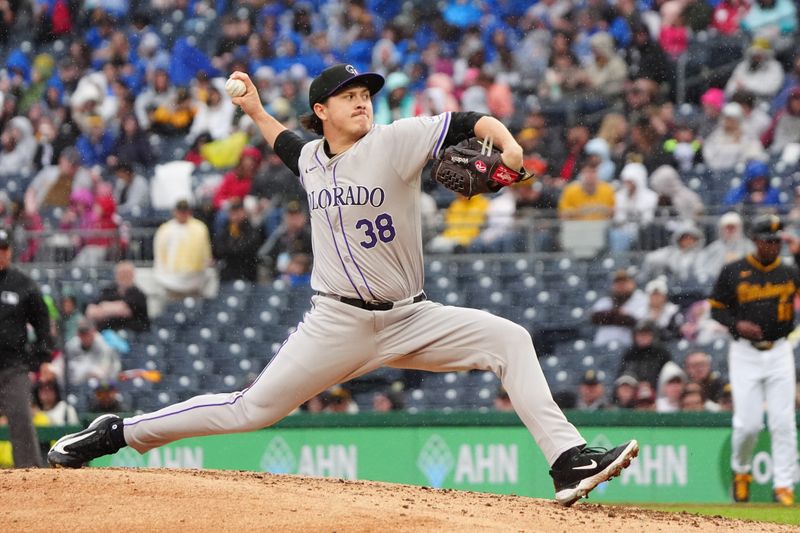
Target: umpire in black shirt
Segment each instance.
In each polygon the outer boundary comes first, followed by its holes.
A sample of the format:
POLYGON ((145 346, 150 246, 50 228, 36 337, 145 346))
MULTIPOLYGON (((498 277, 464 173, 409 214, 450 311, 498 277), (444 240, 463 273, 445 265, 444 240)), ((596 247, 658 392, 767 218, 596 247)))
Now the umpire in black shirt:
POLYGON ((31 406, 31 383, 27 373, 39 370, 41 365, 50 361, 53 342, 50 332, 49 316, 40 290, 28 276, 11 265, 12 257, 11 236, 7 230, 0 228, 0 411, 7 415, 15 467, 34 467, 42 465, 38 441, 32 421, 31 406), (33 346, 28 345, 28 323, 33 327, 37 339, 33 346))

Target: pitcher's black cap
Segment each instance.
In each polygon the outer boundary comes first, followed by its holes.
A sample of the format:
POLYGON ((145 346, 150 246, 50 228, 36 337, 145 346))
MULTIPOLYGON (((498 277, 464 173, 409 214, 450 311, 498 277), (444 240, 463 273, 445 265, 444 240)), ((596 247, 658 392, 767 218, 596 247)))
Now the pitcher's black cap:
POLYGON ((364 84, 367 88, 372 96, 376 93, 384 86, 384 79, 380 74, 374 73, 367 73, 359 74, 355 67, 349 64, 337 64, 323 70, 312 82, 309 89, 309 102, 311 109, 317 103, 321 103, 329 97, 351 85, 356 84, 364 84))

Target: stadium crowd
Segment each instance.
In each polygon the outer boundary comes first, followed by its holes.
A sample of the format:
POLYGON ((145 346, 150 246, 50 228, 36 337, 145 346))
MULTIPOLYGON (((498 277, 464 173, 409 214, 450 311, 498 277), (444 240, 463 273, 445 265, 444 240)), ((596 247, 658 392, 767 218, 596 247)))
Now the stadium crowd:
MULTIPOLYGON (((444 2, 368 0, 144 0, 125 2, 110 0, 0 0, 0 222, 14 231, 17 262, 53 266, 68 280, 73 268, 115 270, 113 287, 87 295, 54 285, 49 300, 64 365, 36 381, 36 404, 56 424, 74 420, 61 399, 64 391, 96 391, 91 410, 120 409, 117 382, 138 379, 157 384, 161 368, 131 366, 126 358, 155 336, 145 293, 134 285, 135 269, 152 268, 152 282, 166 296, 166 314, 202 305, 212 267, 225 294, 239 280, 262 286, 308 287, 312 258, 305 192, 223 91, 230 71, 250 73, 269 112, 308 139, 297 118, 308 111, 308 84, 324 67, 343 61, 386 76, 386 87, 373 101, 376 123, 459 110, 493 114, 509 126, 525 150, 525 165, 538 177, 490 196, 457 197, 429 180, 423 186, 426 249, 433 254, 524 254, 627 259, 627 269, 612 269, 588 290, 601 294, 576 334, 595 346, 613 346, 621 357, 613 367, 587 369, 562 392, 562 406, 586 409, 729 410, 731 393, 703 350, 684 350, 683 361, 669 349, 681 340, 702 347, 728 335, 711 320, 703 291, 725 263, 751 251, 746 224, 755 213, 777 212, 795 229, 800 222, 800 55, 796 46, 797 14, 792 0, 538 0, 448 0, 444 2)), ((406 372, 392 383, 355 390, 370 395, 361 408, 404 409, 419 377, 406 372)), ((359 407, 346 385, 310 401, 305 409, 352 412, 359 407)), ((542 359, 575 337, 541 345, 542 359)), ((492 391, 497 409, 508 403, 502 390, 492 391)), ((88 411, 86 397, 73 403, 88 411)))

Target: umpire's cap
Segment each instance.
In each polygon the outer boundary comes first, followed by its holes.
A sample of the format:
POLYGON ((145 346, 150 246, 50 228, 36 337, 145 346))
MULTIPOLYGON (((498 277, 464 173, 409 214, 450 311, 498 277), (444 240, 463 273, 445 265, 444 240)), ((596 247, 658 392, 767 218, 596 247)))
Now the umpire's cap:
POLYGON ((779 216, 772 214, 762 215, 755 218, 752 224, 750 232, 752 240, 781 240, 781 233, 784 228, 783 223, 779 216))
POLYGON ((337 64, 323 70, 312 82, 309 89, 309 103, 312 111, 316 103, 321 103, 329 97, 351 85, 358 84, 362 84, 367 87, 371 96, 376 93, 384 86, 384 79, 380 74, 374 73, 367 73, 359 74, 355 67, 349 64, 337 64))

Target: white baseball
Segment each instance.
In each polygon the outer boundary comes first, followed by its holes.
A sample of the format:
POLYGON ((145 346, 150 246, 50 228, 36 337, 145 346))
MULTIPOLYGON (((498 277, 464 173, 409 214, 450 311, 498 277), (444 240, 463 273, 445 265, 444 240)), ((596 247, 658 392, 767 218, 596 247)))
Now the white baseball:
POLYGON ((246 91, 246 86, 244 82, 238 79, 229 78, 225 85, 225 89, 230 97, 238 97, 244 95, 246 91))

